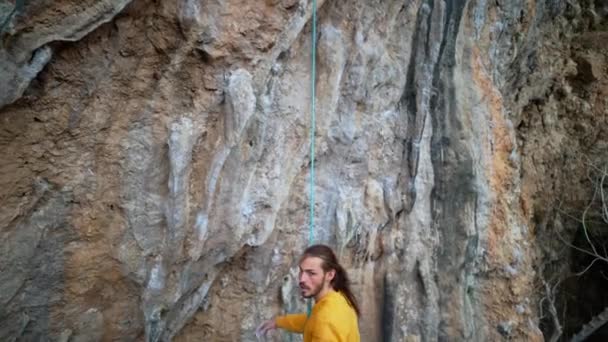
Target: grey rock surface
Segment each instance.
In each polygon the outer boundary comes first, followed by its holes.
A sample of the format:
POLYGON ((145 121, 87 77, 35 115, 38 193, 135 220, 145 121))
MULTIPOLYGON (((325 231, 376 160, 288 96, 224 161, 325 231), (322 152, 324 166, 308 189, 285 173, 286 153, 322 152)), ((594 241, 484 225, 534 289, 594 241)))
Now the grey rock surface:
MULTIPOLYGON (((176 2, 87 0, 83 2, 55 1, 29 2, 0 36, 0 201, 0 339, 191 341, 252 341, 256 325, 276 314, 306 310, 297 290, 297 259, 308 242, 311 85, 311 1, 211 1, 181 0, 176 2)), ((340 2, 318 1, 315 157, 315 241, 332 245, 350 274, 364 313, 359 323, 364 341, 427 341, 542 340, 536 306, 521 311, 521 303, 536 299, 535 204, 544 202, 532 195, 544 176, 529 162, 526 142, 551 134, 522 128, 532 102, 566 79, 567 69, 555 65, 571 58, 551 53, 568 47, 584 11, 570 15, 564 1, 353 0, 340 2)), ((580 82, 599 83, 606 60, 592 54, 579 57, 580 82)), ((562 147, 556 146, 536 160, 547 160, 562 147)), ((276 332, 274 341, 287 337, 276 332)))

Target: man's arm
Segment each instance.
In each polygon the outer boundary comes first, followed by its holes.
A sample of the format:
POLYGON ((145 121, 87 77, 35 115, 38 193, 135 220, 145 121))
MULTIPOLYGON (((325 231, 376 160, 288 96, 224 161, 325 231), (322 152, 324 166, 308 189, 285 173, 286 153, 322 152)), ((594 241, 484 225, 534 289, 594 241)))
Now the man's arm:
POLYGON ((299 314, 293 314, 281 316, 278 316, 275 320, 277 327, 293 332, 299 333, 303 333, 304 329, 307 319, 307 315, 303 313, 299 314))

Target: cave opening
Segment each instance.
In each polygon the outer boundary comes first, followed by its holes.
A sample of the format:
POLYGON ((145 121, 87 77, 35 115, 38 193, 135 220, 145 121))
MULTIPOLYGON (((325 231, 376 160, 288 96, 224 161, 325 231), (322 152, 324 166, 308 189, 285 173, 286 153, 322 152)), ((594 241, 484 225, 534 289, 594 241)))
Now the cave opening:
POLYGON ((601 341, 608 341, 608 290, 608 240, 608 230, 605 223, 600 218, 595 225, 591 224, 592 220, 586 221, 586 230, 581 225, 572 238, 570 249, 569 272, 564 277, 557 293, 556 306, 558 316, 562 326, 562 332, 561 341, 584 341, 588 342, 601 341))

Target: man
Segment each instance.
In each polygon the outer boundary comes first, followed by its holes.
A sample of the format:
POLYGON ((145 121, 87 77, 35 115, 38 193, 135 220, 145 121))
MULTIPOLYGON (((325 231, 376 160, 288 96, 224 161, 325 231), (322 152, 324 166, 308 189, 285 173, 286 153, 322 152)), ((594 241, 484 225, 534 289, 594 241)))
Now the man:
POLYGON ((263 323, 258 328, 256 333, 264 335, 269 331, 277 328, 281 328, 292 332, 303 333, 305 342, 360 342, 360 337, 358 327, 358 317, 360 313, 356 300, 349 286, 349 280, 343 267, 339 264, 337 259, 330 247, 323 245, 313 245, 306 249, 300 260, 299 284, 302 296, 306 298, 314 298, 315 304, 309 317, 304 313, 281 316, 263 323))

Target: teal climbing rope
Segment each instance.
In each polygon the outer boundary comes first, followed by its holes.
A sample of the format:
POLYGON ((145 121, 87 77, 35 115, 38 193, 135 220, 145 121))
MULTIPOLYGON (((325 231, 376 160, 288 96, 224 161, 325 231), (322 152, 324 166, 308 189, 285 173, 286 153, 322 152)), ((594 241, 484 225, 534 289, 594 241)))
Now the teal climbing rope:
POLYGON ((316 123, 316 54, 317 6, 316 0, 312 0, 312 36, 311 59, 311 116, 310 139, 310 162, 311 166, 310 175, 310 206, 309 229, 309 245, 312 245, 314 241, 314 219, 315 197, 315 145, 316 123))
MULTIPOLYGON (((315 140, 317 112, 316 111, 316 99, 317 59, 317 0, 312 0, 312 28, 311 37, 312 43, 310 51, 310 122, 310 213, 308 231, 308 244, 309 246, 313 244, 315 240, 315 140)), ((306 306, 307 308, 307 313, 309 318, 312 310, 312 303, 309 299, 306 306)))
MULTIPOLYGON (((311 115, 310 138, 310 163, 311 167, 310 172, 310 198, 309 237, 308 245, 312 245, 315 239, 314 232, 315 228, 314 219, 315 197, 315 146, 316 124, 316 54, 317 22, 317 0, 312 0, 312 6, 311 59, 311 101, 310 105, 311 115)), ((312 306, 311 300, 308 300, 307 307, 307 315, 310 317, 312 306)))

